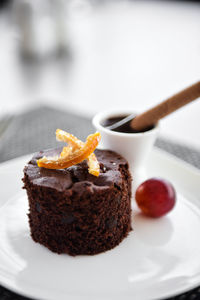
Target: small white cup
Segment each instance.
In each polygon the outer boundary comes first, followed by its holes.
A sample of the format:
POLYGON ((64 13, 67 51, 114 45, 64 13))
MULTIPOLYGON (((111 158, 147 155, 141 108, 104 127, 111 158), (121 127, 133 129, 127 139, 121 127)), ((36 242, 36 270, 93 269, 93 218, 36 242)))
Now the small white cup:
POLYGON ((158 133, 158 123, 154 128, 149 130, 145 132, 137 133, 124 133, 113 131, 105 128, 102 124, 106 119, 114 117, 118 117, 131 114, 134 112, 126 111, 113 110, 109 111, 101 112, 95 115, 92 121, 95 128, 101 133, 101 137, 100 148, 109 149, 114 151, 120 154, 127 159, 133 179, 132 191, 134 195, 136 189, 140 183, 146 179, 145 162, 148 158, 148 155, 154 143, 158 133))

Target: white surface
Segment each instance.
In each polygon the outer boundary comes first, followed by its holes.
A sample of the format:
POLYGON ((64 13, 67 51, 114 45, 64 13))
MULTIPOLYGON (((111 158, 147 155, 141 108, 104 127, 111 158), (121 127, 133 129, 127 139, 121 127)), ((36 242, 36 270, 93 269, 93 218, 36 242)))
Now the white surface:
POLYGON ((151 154, 147 168, 150 176, 163 176, 173 182, 178 193, 177 204, 172 212, 167 216, 160 219, 149 219, 141 215, 135 207, 134 212, 133 225, 134 229, 124 241, 114 249, 105 253, 94 256, 85 256, 71 257, 67 255, 59 255, 52 253, 44 247, 34 242, 30 239, 27 218, 27 201, 25 193, 21 191, 21 180, 23 167, 29 158, 25 157, 5 163, 0 166, 1 181, 0 186, 2 192, 0 214, 0 283, 15 291, 35 298, 53 300, 71 299, 75 300, 86 299, 107 299, 111 300, 122 299, 131 299, 140 300, 159 299, 180 293, 200 284, 200 242, 197 238, 200 234, 200 204, 199 200, 200 188, 199 184, 200 172, 196 169, 160 151, 154 149, 151 154), (8 188, 12 185, 12 191, 8 188))
MULTIPOLYGON (((42 61, 34 65, 23 64, 18 57, 16 49, 21 40, 16 28, 10 28, 6 26, 12 24, 11 20, 4 21, 3 15, 0 20, 0 79, 2 83, 0 91, 1 107, 5 110, 20 110, 42 102, 66 109, 71 108, 90 116, 99 111, 111 108, 127 108, 138 111, 143 111, 199 79, 200 61, 199 53, 200 49, 199 31, 200 25, 200 7, 199 3, 176 1, 103 1, 104 5, 91 6, 87 0, 72 0, 66 17, 67 23, 68 40, 71 50, 71 58, 67 61, 42 61)), ((200 111, 200 101, 198 100, 168 117, 162 121, 162 135, 196 146, 200 149, 200 121, 199 117, 200 111)))

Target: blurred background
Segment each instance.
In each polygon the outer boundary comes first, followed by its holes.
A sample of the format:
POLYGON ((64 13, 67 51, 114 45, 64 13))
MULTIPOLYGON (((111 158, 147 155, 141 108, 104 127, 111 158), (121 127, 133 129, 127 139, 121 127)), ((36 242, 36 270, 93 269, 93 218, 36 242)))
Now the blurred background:
MULTIPOLYGON (((15 0, 11 1, 1 0, 0 11, 0 119, 9 122, 14 115, 42 106, 55 108, 63 111, 74 112, 83 116, 91 118, 97 111, 113 108, 121 108, 141 112, 152 106, 200 79, 200 1, 178 1, 94 0, 15 0)), ((161 136, 200 149, 200 101, 198 100, 163 120, 161 126, 161 136)), ((0 132, 5 130, 0 127, 0 132)))
MULTIPOLYGON (((95 113, 104 110, 116 108, 131 111, 142 112, 184 88, 200 80, 200 1, 134 0, 0 0, 0 162, 43 149, 52 147, 56 145, 55 132, 56 128, 67 130, 83 139, 94 130, 91 125, 91 119, 95 113)), ((160 135, 155 145, 175 155, 200 169, 200 98, 162 120, 160 135)), ((0 299, 26 299, 9 292, 0 286, 0 299)), ((188 296, 183 295, 174 299, 199 299, 199 287, 195 297, 193 290, 188 296)), ((11 189, 18 183, 17 179, 11 189)))

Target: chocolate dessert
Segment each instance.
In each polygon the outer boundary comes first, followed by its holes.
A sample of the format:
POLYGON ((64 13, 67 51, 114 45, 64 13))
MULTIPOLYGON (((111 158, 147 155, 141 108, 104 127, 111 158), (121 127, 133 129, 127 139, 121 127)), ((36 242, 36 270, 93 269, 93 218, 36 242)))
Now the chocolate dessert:
POLYGON ((29 203, 29 223, 33 240, 47 247, 52 251, 58 253, 67 253, 71 255, 85 254, 92 255, 111 249, 120 243, 127 235, 131 229, 131 176, 129 172, 127 161, 122 157, 114 152, 107 150, 96 150, 95 153, 100 165, 100 175, 97 177, 89 174, 86 160, 78 164, 65 169, 52 170, 38 167, 37 160, 44 156, 52 156, 59 155, 62 148, 42 151, 36 154, 24 169, 24 187, 27 192, 29 203))

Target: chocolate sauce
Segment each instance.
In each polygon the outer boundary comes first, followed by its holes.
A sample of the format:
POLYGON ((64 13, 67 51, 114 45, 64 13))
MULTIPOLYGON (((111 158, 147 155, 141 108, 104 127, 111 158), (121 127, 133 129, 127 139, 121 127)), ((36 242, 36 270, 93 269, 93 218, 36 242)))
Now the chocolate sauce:
MULTIPOLYGON (((145 132, 149 130, 153 129, 153 126, 149 127, 142 131, 137 131, 132 129, 130 125, 130 122, 127 123, 123 125, 120 128, 114 129, 111 130, 113 131, 125 133, 136 133, 145 132)), ((122 115, 120 116, 112 117, 104 120, 101 125, 105 127, 111 126, 112 125, 118 122, 128 116, 126 115, 122 115)))

